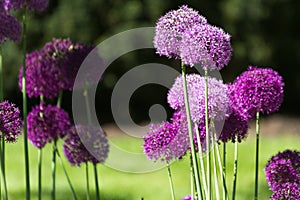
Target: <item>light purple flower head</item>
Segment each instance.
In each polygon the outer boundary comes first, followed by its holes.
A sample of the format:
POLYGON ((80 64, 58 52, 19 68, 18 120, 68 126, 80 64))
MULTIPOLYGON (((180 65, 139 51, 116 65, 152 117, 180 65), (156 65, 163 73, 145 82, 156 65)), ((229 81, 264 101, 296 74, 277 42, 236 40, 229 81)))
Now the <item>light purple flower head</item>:
POLYGON ((283 183, 285 184, 281 184, 274 192, 270 198, 270 200, 300 200, 300 186, 295 183, 283 183))
POLYGON ((283 184, 286 183, 294 183, 298 185, 299 188, 300 184, 300 152, 296 151, 286 150, 285 152, 279 153, 271 158, 268 162, 265 168, 266 178, 269 185, 272 190, 275 191, 283 184))
POLYGON ((184 63, 187 65, 193 66, 198 63, 205 69, 213 70, 216 69, 220 70, 226 65, 228 64, 231 58, 232 50, 230 42, 230 36, 227 32, 226 34, 223 29, 207 24, 200 26, 196 24, 190 28, 186 30, 182 36, 182 42, 180 50, 180 56, 184 63))
POLYGON ((158 125, 150 124, 150 130, 144 138, 144 142, 143 149, 144 147, 144 152, 147 156, 147 157, 155 162, 158 160, 169 162, 173 160, 180 159, 185 154, 189 147, 188 134, 181 129, 181 126, 184 120, 184 115, 180 112, 175 112, 171 121, 173 122, 164 122, 158 125))
POLYGON ((21 38, 21 33, 22 31, 21 26, 18 20, 13 16, 9 14, 4 12, 0 12, 0 44, 4 42, 8 39, 13 40, 11 41, 19 42, 21 38))
POLYGON ((35 106, 29 114, 27 119, 28 123, 28 138, 32 143, 34 145, 39 148, 43 148, 48 142, 52 142, 53 139, 62 138, 65 136, 71 125, 68 113, 61 108, 57 106, 49 105, 45 105, 45 103, 41 103, 40 105, 35 106))
POLYGON ((14 142, 18 139, 17 138, 21 133, 21 128, 23 124, 23 121, 21 120, 20 113, 19 109, 13 104, 8 102, 9 101, 5 101, 1 103, 0 104, 0 127, 1 139, 5 139, 8 142, 14 142))
POLYGON ((13 10, 24 9, 26 4, 27 2, 28 9, 34 11, 41 12, 45 10, 48 6, 48 0, 4 0, 5 2, 5 9, 8 10, 15 9, 13 10))
MULTIPOLYGON (((221 121, 225 119, 225 117, 228 112, 230 102, 228 89, 226 85, 222 83, 222 81, 209 77, 208 82, 208 104, 209 118, 217 121, 221 121)), ((205 118, 205 78, 197 74, 191 74, 186 76, 188 95, 192 121, 197 122, 199 125, 205 118)), ((176 78, 175 82, 170 90, 169 90, 167 99, 169 104, 173 109, 177 110, 185 107, 184 99, 183 82, 181 76, 176 78)))
MULTIPOLYGON (((90 126, 86 126, 78 125, 76 127, 74 126, 67 132, 67 136, 64 143, 63 148, 64 153, 71 165, 75 165, 80 166, 81 162, 82 163, 92 162, 93 164, 102 163, 105 161, 108 156, 109 148, 108 141, 103 131, 100 135, 99 131, 95 132, 96 129, 90 126), (87 150, 80 137, 86 136, 83 138, 86 145, 87 139, 93 135, 91 134, 96 134, 98 140, 97 146, 93 147, 96 151, 93 152, 97 154, 97 158, 95 157, 87 150)), ((90 139, 93 143, 97 141, 97 140, 94 140, 90 139)))
POLYGON ((163 54, 169 58, 173 57, 178 59, 180 56, 180 52, 179 50, 181 45, 182 35, 185 30, 196 24, 200 26, 207 23, 207 20, 203 17, 196 11, 186 6, 181 6, 178 10, 174 10, 170 11, 160 18, 156 24, 156 28, 154 40, 154 46, 156 49, 158 54, 162 56, 163 54))
POLYGON ((262 68, 254 67, 250 66, 247 71, 243 73, 234 81, 233 86, 232 105, 234 109, 240 112, 240 115, 249 120, 254 118, 257 111, 267 114, 273 113, 278 110, 283 100, 283 89, 284 85, 282 77, 277 72, 272 69, 268 68, 262 68))

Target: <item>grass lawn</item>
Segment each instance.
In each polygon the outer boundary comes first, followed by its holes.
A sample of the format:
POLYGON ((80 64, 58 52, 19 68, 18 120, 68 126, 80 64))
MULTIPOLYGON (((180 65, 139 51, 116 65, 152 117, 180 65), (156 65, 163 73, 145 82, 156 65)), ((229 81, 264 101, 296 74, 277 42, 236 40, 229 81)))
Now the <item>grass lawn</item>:
MULTIPOLYGON (((140 200, 142 196, 146 200, 166 200, 171 199, 166 168, 154 172, 143 174, 136 174, 120 172, 102 165, 98 165, 98 170, 100 185, 101 199, 108 200, 140 200)), ((8 185, 9 199, 16 200, 21 200, 25 199, 25 190, 23 146, 23 141, 21 138, 17 143, 6 145, 6 170, 8 185)), ((259 199, 263 200, 268 199, 271 193, 268 188, 264 175, 263 169, 268 159, 273 155, 288 148, 300 150, 299 142, 300 136, 286 135, 274 136, 268 135, 261 138, 259 186, 259 199)), ((253 199, 254 186, 254 147, 255 141, 252 133, 247 140, 239 145, 239 161, 237 189, 237 200, 242 199, 253 199)), ((182 161, 173 163, 171 166, 176 196, 176 200, 190 193, 189 159, 185 158, 182 161)), ((85 178, 85 168, 84 164, 81 168, 70 166, 62 154, 63 160, 71 179, 79 199, 86 199, 85 194, 86 179, 85 178)), ((47 145, 43 150, 43 199, 50 199, 51 183, 51 173, 52 145, 47 145)), ((72 194, 69 188, 61 166, 57 159, 57 182, 56 191, 58 200, 67 200, 72 199, 72 194)), ((37 156, 38 150, 30 144, 30 164, 32 199, 37 199, 37 156)), ((111 140, 123 148, 136 152, 141 152, 141 141, 124 137, 113 137, 111 140)), ((233 164, 233 145, 229 144, 227 150, 228 154, 227 159, 227 172, 229 192, 231 193, 233 164)), ((94 181, 92 176, 90 176, 90 186, 92 196, 94 200, 94 181)), ((91 165, 89 172, 93 176, 93 169, 91 165)), ((59 143, 60 153, 61 151, 61 143, 59 143)), ((138 166, 142 163, 134 163, 138 166)))

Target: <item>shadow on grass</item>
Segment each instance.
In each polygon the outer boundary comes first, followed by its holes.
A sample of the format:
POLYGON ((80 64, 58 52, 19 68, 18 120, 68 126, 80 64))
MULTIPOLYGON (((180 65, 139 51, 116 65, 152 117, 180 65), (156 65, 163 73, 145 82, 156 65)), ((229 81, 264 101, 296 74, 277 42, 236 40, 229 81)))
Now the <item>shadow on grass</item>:
MULTIPOLYGON (((131 195, 129 194, 111 194, 103 192, 101 194, 101 200, 124 200, 133 199, 131 195)), ((74 199, 72 195, 69 190, 57 190, 56 196, 56 200, 72 200, 74 199)), ((25 198, 25 192, 22 191, 18 192, 11 192, 9 195, 9 199, 16 200, 24 200, 25 198)), ((86 195, 85 191, 81 190, 76 191, 76 192, 78 199, 79 200, 86 200, 86 195)), ((50 200, 51 198, 51 192, 48 190, 43 190, 42 199, 45 200, 50 200)), ((36 190, 35 191, 31 191, 31 200, 37 200, 38 198, 37 196, 38 194, 36 190)), ((95 194, 94 191, 91 191, 90 194, 90 200, 96 200, 95 194)))

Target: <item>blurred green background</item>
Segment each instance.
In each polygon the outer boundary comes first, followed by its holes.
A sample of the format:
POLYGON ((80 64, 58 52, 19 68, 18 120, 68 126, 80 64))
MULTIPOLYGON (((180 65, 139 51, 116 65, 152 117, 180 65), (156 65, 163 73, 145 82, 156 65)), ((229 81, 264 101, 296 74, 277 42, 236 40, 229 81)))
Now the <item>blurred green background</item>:
MULTIPOLYGON (((290 115, 300 115, 299 101, 300 97, 300 81, 298 77, 300 73, 300 58, 299 15, 300 1, 296 0, 202 0, 179 1, 169 0, 164 1, 158 0, 108 0, 104 1, 98 0, 65 0, 61 1, 55 0, 50 0, 50 4, 47 10, 41 14, 30 13, 28 40, 28 52, 40 48, 54 37, 70 37, 72 40, 96 45, 112 35, 131 28, 147 26, 155 26, 157 19, 171 9, 177 9, 181 4, 186 4, 200 11, 208 20, 212 24, 219 26, 232 35, 233 56, 231 62, 221 72, 225 82, 230 82, 250 65, 255 65, 265 67, 271 67, 278 71, 284 78, 285 84, 285 100, 279 112, 290 115)), ((112 89, 120 77, 130 69, 137 65, 152 62, 164 63, 179 69, 178 62, 157 56, 154 50, 144 50, 123 55, 107 69, 98 88, 97 97, 101 102, 97 109, 101 123, 114 122, 110 110, 110 100, 112 89)), ((155 85, 142 87, 133 94, 130 107, 133 119, 137 122, 148 120, 148 108, 155 103, 163 104, 167 109, 166 100, 166 88, 155 85)), ((4 45, 5 91, 5 96, 21 106, 21 94, 17 86, 17 75, 21 60, 20 46, 9 42, 4 45)), ((65 107, 70 110, 70 93, 65 93, 65 107)), ((20 13, 16 13, 20 20, 20 13)))

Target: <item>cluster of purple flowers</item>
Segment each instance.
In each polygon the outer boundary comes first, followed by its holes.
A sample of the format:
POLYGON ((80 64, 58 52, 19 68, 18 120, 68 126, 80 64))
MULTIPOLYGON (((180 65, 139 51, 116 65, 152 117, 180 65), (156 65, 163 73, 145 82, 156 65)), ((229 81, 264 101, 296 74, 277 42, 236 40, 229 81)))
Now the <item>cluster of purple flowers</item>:
POLYGON ((28 9, 40 12, 44 11, 47 8, 48 4, 48 0, 0 0, 0 28, 1 26, 0 33, 0 44, 4 42, 8 39, 12 40, 13 41, 19 42, 21 38, 21 34, 22 30, 20 23, 14 16, 9 13, 10 10, 28 9))
POLYGON ((61 108, 57 106, 50 105, 46 105, 44 102, 39 105, 35 106, 29 114, 27 119, 28 123, 28 138, 32 143, 34 145, 39 148, 43 148, 46 144, 51 142, 55 139, 62 138, 65 136, 71 125, 68 113, 61 108))
POLYGON ((154 45, 159 55, 164 55, 170 58, 181 59, 186 64, 192 66, 198 63, 205 69, 209 69, 211 70, 216 69, 220 70, 230 61, 232 49, 230 42, 230 34, 225 33, 223 29, 215 27, 209 24, 205 18, 196 11, 186 6, 182 6, 177 10, 170 11, 159 19, 156 25, 156 31, 154 39, 154 45))
POLYGON ((23 124, 23 121, 21 120, 20 113, 19 109, 15 107, 15 105, 7 101, 3 101, 5 102, 0 103, 0 129, 1 137, 2 141, 4 139, 8 142, 15 142, 17 138, 21 133, 21 128, 23 124))
POLYGON ((279 153, 271 158, 268 162, 265 168, 266 178, 269 185, 271 189, 274 193, 271 197, 271 199, 300 199, 300 151, 295 151, 288 150, 279 153))
POLYGON ((83 163, 92 162, 95 166, 95 164, 104 162, 108 156, 109 148, 108 140, 107 140, 105 132, 93 126, 86 126, 78 125, 72 127, 68 132, 63 147, 64 154, 71 165, 75 165, 79 166, 83 163), (81 142, 84 141, 84 144, 81 142), (85 147, 88 146, 88 149, 85 147))
MULTIPOLYGON (((50 42, 45 44, 45 46, 39 51, 35 51, 31 53, 26 55, 26 92, 29 97, 36 97, 43 96, 47 98, 53 98, 57 97, 60 91, 67 90, 72 90, 77 73, 81 64, 90 51, 92 50, 93 46, 88 45, 84 45, 80 43, 74 43, 69 39, 54 39, 50 42)), ((19 76, 19 86, 22 90, 22 80, 23 68, 21 66, 19 76)))

